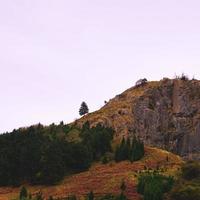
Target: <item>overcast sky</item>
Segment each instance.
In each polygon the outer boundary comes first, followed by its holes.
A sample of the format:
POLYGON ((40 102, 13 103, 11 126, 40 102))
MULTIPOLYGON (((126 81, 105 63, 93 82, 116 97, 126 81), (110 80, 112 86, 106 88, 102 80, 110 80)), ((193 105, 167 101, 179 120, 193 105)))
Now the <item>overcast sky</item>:
POLYGON ((78 110, 82 101, 86 101, 91 111, 98 109, 103 105, 104 100, 108 100, 128 88, 134 85, 136 80, 145 77, 149 80, 158 80, 164 77, 174 77, 175 73, 180 75, 183 71, 191 77, 200 78, 200 0, 195 0, 0 0, 0 128, 0 132, 10 131, 14 128, 31 125, 40 122, 44 124, 56 123, 60 121, 69 122, 79 117, 78 110))

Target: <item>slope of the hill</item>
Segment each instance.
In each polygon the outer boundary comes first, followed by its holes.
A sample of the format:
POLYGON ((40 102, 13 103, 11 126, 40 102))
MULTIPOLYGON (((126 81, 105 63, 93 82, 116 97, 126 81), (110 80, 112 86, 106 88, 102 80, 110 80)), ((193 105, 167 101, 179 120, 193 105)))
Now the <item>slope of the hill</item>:
MULTIPOLYGON (((58 185, 54 186, 27 186, 28 189, 33 195, 37 193, 41 190, 44 196, 44 197, 48 198, 50 195, 54 197, 65 197, 71 194, 76 194, 80 198, 85 196, 92 190, 96 196, 102 196, 109 193, 118 195, 120 192, 120 186, 123 179, 126 185, 126 190, 125 192, 128 198, 131 199, 138 200, 139 196, 136 191, 137 177, 138 174, 145 169, 155 170, 159 168, 162 173, 169 175, 176 175, 177 169, 179 169, 181 164, 183 163, 180 157, 166 151, 154 148, 145 147, 145 154, 144 158, 140 161, 132 163, 126 161, 118 163, 109 163, 104 165, 99 163, 95 164, 86 172, 84 172, 67 177, 58 185)), ((0 200, 9 200, 17 197, 19 193, 20 188, 2 187, 0 190, 0 200)))
POLYGON ((137 87, 132 87, 109 101, 106 105, 96 112, 91 113, 76 121, 76 123, 80 126, 87 121, 92 125, 99 123, 113 128, 116 132, 115 139, 120 138, 129 134, 134 134, 143 140, 146 145, 154 146, 174 152, 185 158, 196 159, 200 159, 200 81, 194 80, 168 79, 167 78, 156 82, 147 82, 147 84, 137 87))

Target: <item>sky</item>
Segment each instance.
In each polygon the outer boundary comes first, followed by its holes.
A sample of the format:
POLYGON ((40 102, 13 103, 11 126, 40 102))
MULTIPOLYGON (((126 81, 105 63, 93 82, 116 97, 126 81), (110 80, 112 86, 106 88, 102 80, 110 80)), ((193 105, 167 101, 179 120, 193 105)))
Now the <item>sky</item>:
POLYGON ((138 79, 143 78, 150 80, 159 80, 165 77, 173 78, 177 74, 185 73, 200 80, 200 0, 194 0, 77 0, 0 0, 0 133, 13 130, 15 128, 23 127, 38 123, 47 125, 54 122, 58 123, 62 120, 66 123, 79 118, 78 111, 82 101, 86 101, 91 112, 97 110, 104 104, 104 100, 108 100, 116 95, 133 86, 138 79))

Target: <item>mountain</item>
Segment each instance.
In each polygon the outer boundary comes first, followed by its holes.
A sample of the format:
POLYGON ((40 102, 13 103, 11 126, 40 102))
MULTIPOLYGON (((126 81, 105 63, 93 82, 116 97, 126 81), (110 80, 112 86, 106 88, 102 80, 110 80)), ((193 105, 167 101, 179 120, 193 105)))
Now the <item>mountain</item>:
MULTIPOLYGON (((96 199, 116 200, 124 191, 127 199, 141 199, 141 195, 147 195, 152 189, 147 190, 145 194, 138 191, 138 186, 142 176, 161 177, 160 175, 174 177, 175 184, 172 193, 182 195, 182 186, 178 186, 184 163, 185 163, 181 157, 188 159, 200 159, 200 81, 196 80, 188 80, 187 77, 172 79, 165 78, 160 81, 147 82, 147 79, 142 79, 134 86, 110 100, 100 110, 88 114, 70 124, 65 124, 62 122, 58 125, 52 124, 49 126, 44 126, 40 124, 16 130, 10 133, 0 135, 0 150, 1 154, 0 161, 0 200, 17 199, 23 184, 33 196, 35 198, 41 191, 45 200, 51 196, 55 199, 70 199, 69 196, 74 195, 80 199, 84 199, 91 190, 94 194, 96 199), (142 142, 146 145, 141 158, 132 160, 132 156, 137 154, 140 146, 144 146, 142 142), (122 193, 121 185, 124 180, 126 188, 122 193), (113 194, 114 198, 108 198, 103 195, 113 194), (117 155, 121 155, 119 160, 117 155)), ((194 172, 200 175, 200 168, 190 163, 188 172, 194 175, 194 172), (190 166, 194 166, 192 170, 190 166)), ((162 184, 157 182, 156 186, 160 188, 152 192, 158 192, 162 190, 162 184)), ((183 189, 187 189, 188 180, 183 180, 185 184, 183 189)), ((146 182, 144 187, 153 185, 150 182, 146 182)), ((167 197, 171 199, 170 193, 166 193, 167 197)), ((199 188, 199 184, 195 187, 199 188)))
POLYGON ((118 95, 103 106, 100 110, 86 115, 75 122, 78 126, 82 126, 87 120, 93 126, 99 123, 107 127, 111 127, 116 131, 115 140, 118 140, 123 137, 134 134, 138 137, 147 145, 153 146, 167 150, 177 154, 187 159, 200 159, 200 81, 194 79, 189 81, 184 75, 183 77, 172 79, 165 78, 159 81, 147 82, 139 84, 118 95))

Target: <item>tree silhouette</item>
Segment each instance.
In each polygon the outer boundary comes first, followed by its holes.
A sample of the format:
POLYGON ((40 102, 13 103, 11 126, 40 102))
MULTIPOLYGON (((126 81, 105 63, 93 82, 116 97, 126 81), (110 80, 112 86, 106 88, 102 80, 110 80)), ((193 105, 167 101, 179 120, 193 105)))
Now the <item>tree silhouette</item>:
POLYGON ((87 114, 89 111, 87 104, 84 102, 83 101, 79 110, 79 113, 81 116, 87 114))
POLYGON ((22 200, 28 197, 28 193, 26 188, 23 186, 20 191, 19 199, 22 200))

